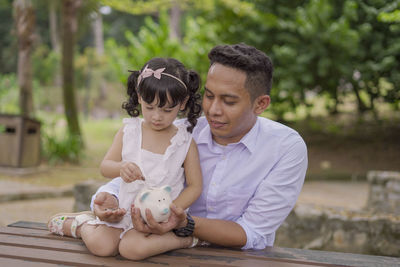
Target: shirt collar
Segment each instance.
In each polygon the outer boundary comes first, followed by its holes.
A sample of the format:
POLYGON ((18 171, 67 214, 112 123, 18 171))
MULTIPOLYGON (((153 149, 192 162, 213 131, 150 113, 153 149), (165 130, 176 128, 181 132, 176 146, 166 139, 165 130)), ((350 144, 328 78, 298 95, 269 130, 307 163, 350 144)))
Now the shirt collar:
POLYGON ((257 119, 255 123, 248 133, 238 142, 244 144, 251 153, 253 153, 256 151, 257 147, 257 138, 259 130, 259 126, 260 122, 258 116, 257 119))
POLYGON ((212 136, 209 124, 206 121, 206 126, 201 130, 198 136, 198 138, 196 142, 198 144, 212 144, 212 136))
MULTIPOLYGON (((255 123, 248 133, 237 143, 241 143, 252 153, 257 150, 256 149, 257 143, 257 137, 259 129, 259 120, 258 116, 257 119, 255 123)), ((200 131, 199 136, 197 140, 197 144, 206 144, 210 147, 212 147, 213 141, 211 132, 209 124, 207 122, 206 126, 200 131)))

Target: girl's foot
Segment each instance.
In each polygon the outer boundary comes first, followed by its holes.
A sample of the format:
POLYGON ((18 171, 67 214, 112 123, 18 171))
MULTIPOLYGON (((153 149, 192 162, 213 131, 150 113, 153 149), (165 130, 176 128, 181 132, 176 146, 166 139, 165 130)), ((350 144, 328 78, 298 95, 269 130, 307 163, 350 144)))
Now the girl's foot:
POLYGON ((80 226, 87 221, 95 219, 94 214, 90 211, 84 211, 86 212, 72 213, 63 213, 57 214, 51 217, 48 222, 47 227, 51 233, 63 236, 71 236, 75 238, 80 238, 80 226))

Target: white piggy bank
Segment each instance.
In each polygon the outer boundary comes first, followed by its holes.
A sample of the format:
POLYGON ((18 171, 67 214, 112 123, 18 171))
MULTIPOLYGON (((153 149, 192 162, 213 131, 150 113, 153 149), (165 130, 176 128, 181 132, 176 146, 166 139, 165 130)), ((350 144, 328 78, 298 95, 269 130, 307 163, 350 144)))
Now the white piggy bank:
POLYGON ((172 201, 170 193, 171 193, 171 187, 166 185, 161 187, 145 189, 139 193, 134 202, 135 207, 139 208, 143 219, 147 224, 147 220, 146 216, 145 211, 148 208, 151 212, 156 222, 163 222, 168 220, 170 213, 170 205, 172 201))

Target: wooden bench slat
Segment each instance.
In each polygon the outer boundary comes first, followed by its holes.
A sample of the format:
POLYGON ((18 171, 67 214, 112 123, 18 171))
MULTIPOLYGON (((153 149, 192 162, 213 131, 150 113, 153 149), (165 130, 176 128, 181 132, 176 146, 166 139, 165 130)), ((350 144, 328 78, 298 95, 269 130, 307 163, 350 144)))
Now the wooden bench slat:
POLYGON ((47 230, 47 225, 44 223, 35 222, 23 221, 20 221, 7 225, 7 227, 14 227, 25 228, 36 229, 43 230, 47 230))
MULTIPOLYGON (((97 264, 104 264, 108 261, 114 261, 113 257, 106 258, 96 257, 90 254, 82 242, 81 247, 77 247, 78 244, 71 243, 54 240, 49 240, 34 238, 14 236, 3 236, 0 241, 0 256, 5 257, 7 256, 12 258, 60 264, 70 264, 85 263, 82 258, 82 253, 91 257, 89 261, 93 264, 93 260, 97 258, 97 264), (77 262, 66 259, 67 256, 76 260, 77 262), (70 245, 64 248, 63 245, 70 245), (55 256, 59 252, 60 256, 55 256), (15 253, 10 255, 10 252, 15 253), (36 256, 33 259, 32 255, 36 256), (25 244, 23 241, 25 238, 25 244)), ((308 265, 290 263, 262 260, 246 259, 237 257, 213 256, 206 254, 202 254, 192 255, 191 252, 197 249, 187 250, 180 250, 180 253, 164 254, 150 258, 142 262, 146 263, 168 264, 174 266, 201 265, 204 266, 262 266, 297 267, 310 266, 308 265)), ((121 260, 117 262, 131 262, 133 261, 123 260, 120 256, 121 260)))
MULTIPOLYGON (((22 228, 17 228, 8 227, 6 228, 0 228, 0 236, 1 234, 0 244, 7 245, 30 248, 79 253, 84 253, 88 254, 90 253, 84 245, 81 240, 53 236, 57 238, 49 239, 48 237, 49 233, 47 231, 41 230, 22 228)), ((241 258, 239 254, 234 257, 228 257, 222 253, 217 253, 215 252, 210 254, 209 252, 204 253, 204 248, 197 248, 199 249, 183 250, 178 250, 181 252, 170 252, 173 253, 179 253, 180 257, 176 255, 174 256, 180 258, 184 257, 197 259, 208 259, 208 265, 213 263, 218 264, 223 261, 224 265, 236 261, 237 263, 246 262, 253 265, 257 265, 256 262, 261 262, 265 265, 265 261, 277 262, 274 259, 267 259, 251 259, 251 257, 241 258)), ((171 261, 171 256, 167 259, 171 261)), ((298 263, 296 266, 300 266, 298 263)))
POLYGON ((4 258, 8 258, 36 262, 50 263, 62 265, 75 265, 86 266, 116 266, 117 264, 122 267, 129 266, 155 266, 155 264, 150 262, 137 262, 124 260, 116 261, 114 257, 97 257, 93 255, 89 254, 74 253, 57 251, 53 251, 30 248, 24 248, 9 246, 0 245, 0 257, 4 258))
POLYGON ((272 247, 274 248, 263 250, 249 252, 252 254, 257 254, 262 255, 266 257, 270 257, 273 255, 274 258, 279 258, 288 259, 292 258, 298 260, 311 261, 329 263, 336 264, 337 266, 368 267, 400 267, 400 258, 381 256, 347 253, 330 251, 310 250, 291 248, 272 247))
POLYGON ((34 237, 49 239, 59 240, 61 239, 65 240, 69 240, 73 242, 81 242, 81 240, 70 237, 62 237, 57 235, 51 234, 48 230, 32 229, 26 228, 6 227, 0 227, 0 235, 5 234, 21 236, 34 237))
POLYGON ((206 251, 201 248, 195 248, 191 249, 182 249, 169 252, 164 255, 176 257, 186 257, 189 259, 194 259, 198 262, 208 261, 210 262, 214 261, 221 262, 225 266, 268 266, 291 267, 305 267, 326 266, 324 265, 314 264, 310 265, 306 263, 302 262, 296 262, 286 261, 278 259, 278 260, 271 258, 265 258, 259 259, 260 258, 243 257, 239 256, 241 255, 232 256, 228 254, 218 253, 206 251))
POLYGON ((0 256, 0 266, 4 266, 21 267, 55 267, 60 266, 57 264, 46 263, 40 262, 29 262, 22 260, 6 258, 1 258, 0 256))
POLYGON ((178 266, 271 266, 288 267, 323 266, 327 267, 338 266, 346 266, 381 267, 392 266, 400 267, 400 258, 333 252, 274 247, 261 250, 256 250, 243 251, 239 249, 232 249, 213 247, 200 247, 192 249, 183 249, 173 251, 138 262, 125 260, 121 256, 104 258, 91 255, 81 240, 68 237, 62 237, 49 233, 45 223, 38 223, 21 221, 9 225, 9 227, 0 227, 0 266, 7 266, 12 264, 1 264, 1 262, 13 261, 18 266, 38 266, 36 265, 23 265, 23 263, 41 263, 70 265, 103 266, 147 266, 163 265, 178 266))
POLYGON ((72 253, 68 252, 44 250, 32 248, 26 248, 0 245, 0 257, 43 263, 50 263, 64 265, 97 266, 118 266, 122 267, 127 266, 158 266, 162 265, 175 266, 211 266, 209 267, 235 266, 286 267, 304 267, 304 265, 292 264, 284 264, 273 262, 269 263, 264 261, 240 260, 232 262, 228 262, 221 260, 217 261, 214 259, 204 259, 185 257, 172 257, 164 254, 141 261, 132 261, 121 259, 117 260, 113 257, 98 257, 88 254, 72 253))
MULTIPOLYGON (((200 256, 207 257, 224 257, 228 259, 231 258, 236 258, 243 259, 254 260, 262 262, 274 262, 282 264, 283 267, 285 263, 286 264, 298 264, 295 266, 312 266, 329 267, 340 266, 340 265, 329 263, 323 263, 311 260, 299 259, 287 259, 279 258, 271 256, 267 257, 264 255, 254 255, 245 251, 232 251, 228 249, 203 248, 197 248, 190 251, 191 256, 196 257, 200 256)), ((175 255, 181 253, 187 253, 183 250, 177 250, 168 253, 175 255)))
POLYGON ((12 235, 0 235, 0 244, 5 245, 23 247, 31 248, 52 250, 90 254, 89 250, 86 247, 83 242, 75 242, 68 240, 61 240, 63 239, 57 240, 48 239, 33 237, 22 236, 12 235))
MULTIPOLYGON (((68 252, 89 253, 82 241, 77 239, 57 236, 49 233, 47 229, 44 230, 38 227, 34 229, 15 227, 2 227, 0 230, 0 234, 8 234, 20 236, 24 239, 15 239, 14 245, 37 248, 46 248, 50 250, 66 251, 68 252), (43 240, 35 239, 28 239, 31 238, 43 238, 43 240)), ((296 267, 300 264, 305 264, 305 262, 298 262, 283 260, 274 260, 272 257, 268 259, 250 255, 243 257, 241 250, 233 251, 237 259, 245 259, 248 261, 270 261, 279 262, 296 263, 296 267)), ((215 258, 217 259, 226 258, 226 252, 231 250, 220 249, 216 250, 210 248, 205 257, 208 258, 215 258)), ((191 250, 191 254, 194 253, 194 257, 204 257, 204 252, 199 251, 197 252, 191 250)), ((320 266, 328 266, 326 265, 317 265, 320 266)), ((200 248, 204 250, 208 248, 200 248)), ((26 225, 25 223, 19 225, 26 225)))

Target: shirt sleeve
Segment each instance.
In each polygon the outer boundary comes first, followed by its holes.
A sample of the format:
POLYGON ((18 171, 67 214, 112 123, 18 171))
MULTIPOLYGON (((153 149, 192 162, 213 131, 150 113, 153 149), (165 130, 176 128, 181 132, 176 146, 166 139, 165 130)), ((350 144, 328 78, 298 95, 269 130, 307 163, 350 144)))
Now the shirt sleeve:
POLYGON ((101 186, 92 197, 90 207, 93 212, 93 204, 97 194, 101 192, 105 192, 109 193, 113 195, 118 199, 118 197, 120 186, 122 179, 123 178, 119 177, 112 179, 112 180, 104 185, 101 186))
POLYGON ((294 206, 302 187, 304 180, 308 162, 307 155, 307 148, 300 136, 291 146, 282 153, 280 158, 271 170, 265 177, 258 187, 254 195, 250 200, 247 208, 240 218, 236 222, 243 228, 246 233, 247 239, 246 245, 241 249, 263 249, 267 246, 272 246, 275 238, 275 232, 286 218, 294 206))

